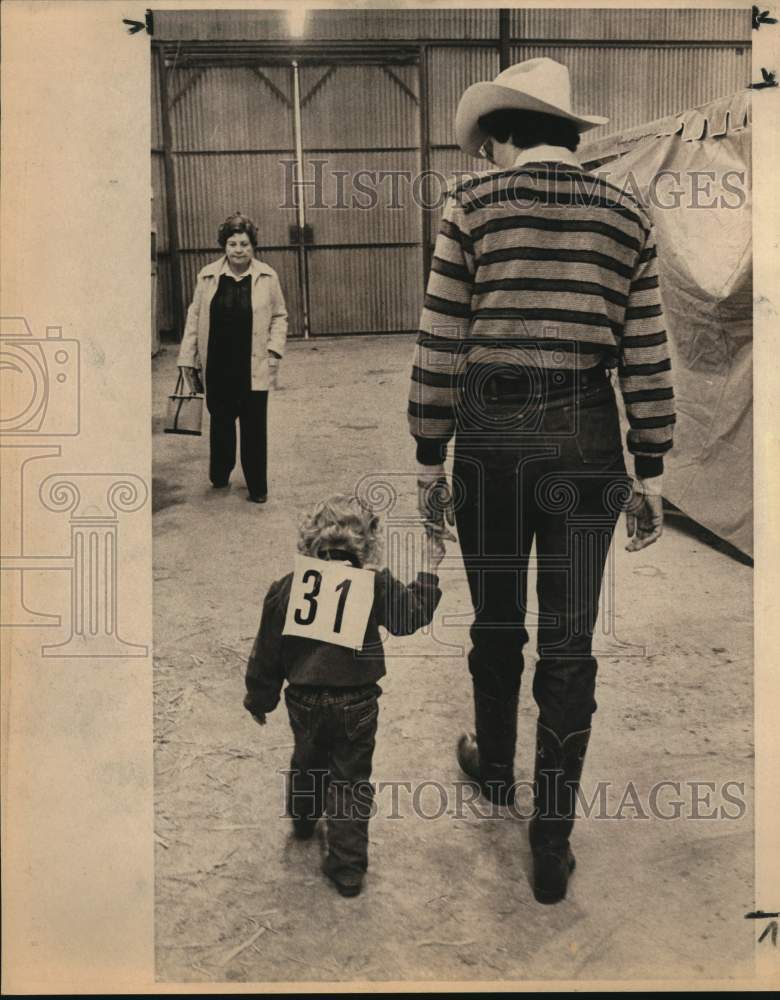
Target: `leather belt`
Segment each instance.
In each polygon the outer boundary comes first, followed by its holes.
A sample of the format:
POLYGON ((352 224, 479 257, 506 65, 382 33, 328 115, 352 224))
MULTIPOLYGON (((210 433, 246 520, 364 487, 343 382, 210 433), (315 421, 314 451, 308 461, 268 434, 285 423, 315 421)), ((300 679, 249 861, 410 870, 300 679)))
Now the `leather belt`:
POLYGON ((606 370, 599 366, 590 369, 574 370, 525 369, 512 372, 492 372, 486 376, 479 393, 485 404, 528 404, 538 406, 574 404, 586 393, 590 395, 595 391, 612 387, 606 370))

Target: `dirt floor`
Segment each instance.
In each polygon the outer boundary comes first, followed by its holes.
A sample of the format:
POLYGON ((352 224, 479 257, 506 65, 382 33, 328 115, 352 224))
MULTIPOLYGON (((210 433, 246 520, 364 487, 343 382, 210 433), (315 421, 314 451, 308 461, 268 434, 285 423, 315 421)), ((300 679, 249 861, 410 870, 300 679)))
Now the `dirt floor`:
MULTIPOLYGON (((395 810, 388 791, 378 796, 378 814, 371 824, 371 865, 362 896, 342 899, 319 872, 324 841, 294 842, 282 813, 282 771, 288 764, 292 738, 283 706, 261 730, 242 707, 244 669, 268 585, 292 568, 298 513, 330 491, 351 491, 366 474, 393 486, 399 498, 392 514, 414 514, 414 454, 404 418, 412 341, 405 336, 293 342, 283 363, 280 390, 270 398, 270 496, 266 507, 248 503, 240 470, 228 493, 212 491, 207 478, 207 439, 163 434, 165 400, 175 381, 175 347, 154 358, 154 471, 157 976, 166 981, 530 980, 737 977, 751 972, 754 929, 743 915, 753 907, 751 568, 714 546, 686 521, 670 518, 662 541, 639 554, 625 553, 623 523, 614 546, 614 628, 600 638, 599 702, 583 785, 608 782, 608 816, 579 820, 573 842, 579 864, 566 902, 549 908, 535 904, 528 882, 530 860, 523 817, 485 817, 457 807, 456 793, 466 793, 453 753, 457 735, 471 723, 470 682, 464 659, 471 608, 456 544, 441 567, 444 595, 436 620, 447 644, 423 634, 389 643, 374 773, 375 782, 438 782, 447 794, 443 816, 425 819, 400 786, 395 810), (681 783, 661 790, 658 808, 673 816, 672 800, 683 801, 679 820, 651 816, 651 788, 662 780, 681 783)), ((535 711, 530 688, 534 657, 528 655, 522 698, 516 777, 532 778, 535 711)), ((440 794, 431 783, 417 801, 428 817, 443 811, 440 794)))

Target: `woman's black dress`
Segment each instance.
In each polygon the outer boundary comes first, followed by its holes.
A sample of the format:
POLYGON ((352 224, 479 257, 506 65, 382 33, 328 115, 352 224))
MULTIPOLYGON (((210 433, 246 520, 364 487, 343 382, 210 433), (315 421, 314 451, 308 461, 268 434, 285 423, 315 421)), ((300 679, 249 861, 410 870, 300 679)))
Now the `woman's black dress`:
POLYGON ((206 374, 206 402, 211 418, 210 441, 210 476, 213 486, 225 486, 235 465, 236 455, 236 418, 240 423, 241 463, 250 495, 257 497, 267 494, 266 469, 266 438, 267 392, 251 390, 252 329, 252 277, 250 273, 239 281, 223 273, 211 304, 206 374))

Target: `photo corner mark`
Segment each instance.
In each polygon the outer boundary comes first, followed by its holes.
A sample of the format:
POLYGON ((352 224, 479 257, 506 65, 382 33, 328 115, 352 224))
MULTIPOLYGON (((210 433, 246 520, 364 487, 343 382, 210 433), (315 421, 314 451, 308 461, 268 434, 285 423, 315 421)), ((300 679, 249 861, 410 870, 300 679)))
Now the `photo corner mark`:
POLYGON ((126 27, 128 34, 133 35, 145 30, 148 35, 153 36, 153 12, 148 8, 145 13, 145 17, 144 21, 140 21, 123 17, 122 22, 126 27))
POLYGON ((773 946, 777 948, 778 938, 778 921, 780 918, 780 911, 767 912, 767 911, 758 910, 749 912, 745 915, 745 919, 768 921, 758 939, 758 943, 762 943, 769 940, 773 946))

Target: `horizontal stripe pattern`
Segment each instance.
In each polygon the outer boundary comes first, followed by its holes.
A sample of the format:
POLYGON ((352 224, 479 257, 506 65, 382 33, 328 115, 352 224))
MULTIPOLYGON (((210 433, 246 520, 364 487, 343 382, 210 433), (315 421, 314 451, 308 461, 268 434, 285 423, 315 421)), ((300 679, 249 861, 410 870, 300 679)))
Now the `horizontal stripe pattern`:
POLYGON ((451 189, 436 242, 420 326, 412 374, 408 416, 414 437, 447 441, 454 433, 458 391, 466 366, 474 363, 579 370, 603 366, 616 368, 629 422, 628 447, 635 456, 660 460, 671 446, 675 415, 670 360, 660 295, 655 237, 648 217, 632 196, 587 172, 559 164, 541 164, 477 175, 451 189))
POLYGON ((515 262, 523 261, 523 270, 531 270, 531 262, 542 265, 540 271, 544 273, 544 265, 551 261, 554 265, 574 263, 582 265, 591 265, 593 272, 580 267, 577 272, 583 274, 583 281, 595 275, 602 275, 606 272, 612 272, 620 278, 632 278, 632 268, 607 254, 585 248, 579 249, 569 246, 552 246, 544 247, 510 244, 482 254, 478 261, 480 267, 491 267, 492 272, 501 273, 499 264, 508 264, 516 271, 515 262))
POLYGON ((465 215, 469 215, 478 209, 499 206, 524 209, 534 207, 559 207, 564 206, 571 209, 599 207, 597 208, 610 208, 629 221, 639 222, 638 215, 603 198, 589 194, 583 195, 573 192, 559 192, 541 198, 537 189, 511 184, 507 184, 490 191, 481 197, 473 199, 464 206, 465 215))
POLYGON ((473 231, 475 248, 479 241, 492 234, 519 229, 529 229, 539 231, 541 240, 544 232, 561 233, 582 233, 604 237, 608 240, 636 252, 641 248, 638 240, 617 227, 600 219, 582 218, 568 218, 551 215, 547 217, 534 215, 528 212, 521 215, 489 219, 473 231))
POLYGON ((552 278, 530 277, 515 278, 511 277, 498 277, 491 280, 475 281, 473 285, 473 295, 481 296, 491 292, 532 291, 577 296, 590 295, 607 300, 611 303, 625 307, 627 302, 627 296, 600 283, 584 280, 569 280, 552 278))

